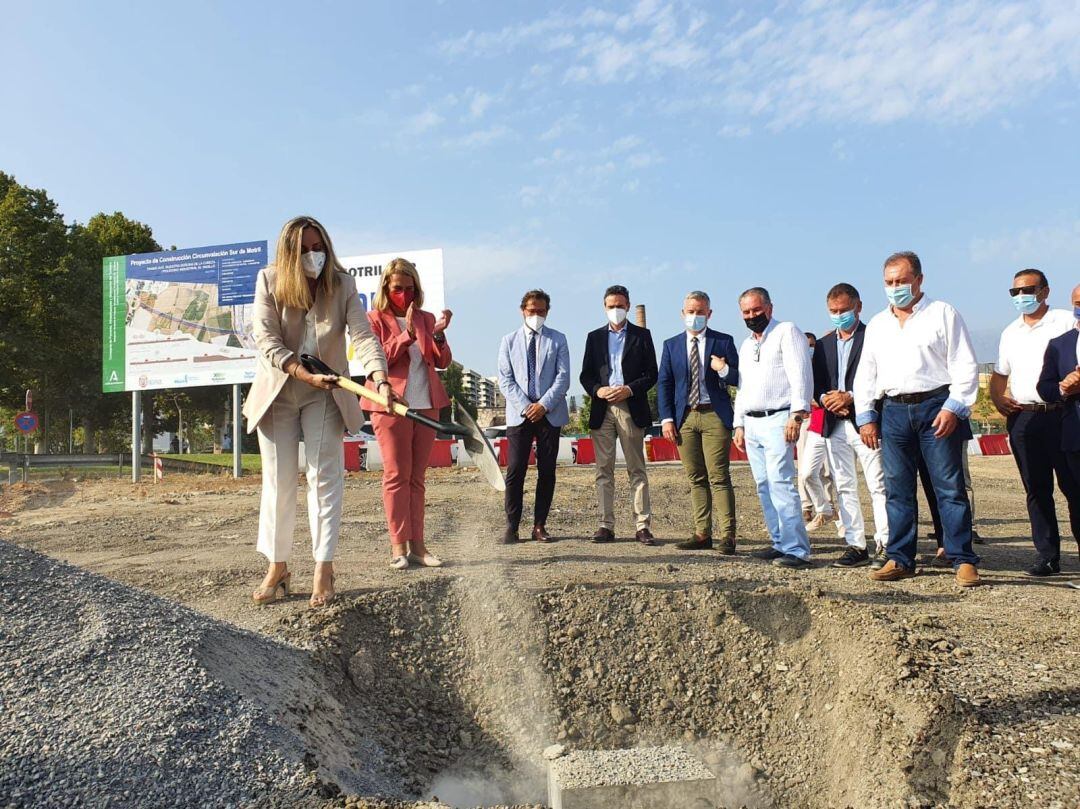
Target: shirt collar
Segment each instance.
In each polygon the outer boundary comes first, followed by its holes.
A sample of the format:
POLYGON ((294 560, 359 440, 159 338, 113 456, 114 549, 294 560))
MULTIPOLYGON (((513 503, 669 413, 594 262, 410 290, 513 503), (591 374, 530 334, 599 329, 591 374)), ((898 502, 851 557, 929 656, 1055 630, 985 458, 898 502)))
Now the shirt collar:
POLYGON ((608 328, 608 333, 614 335, 619 336, 623 336, 626 334, 627 328, 629 324, 624 324, 622 328, 617 330, 609 323, 608 328))

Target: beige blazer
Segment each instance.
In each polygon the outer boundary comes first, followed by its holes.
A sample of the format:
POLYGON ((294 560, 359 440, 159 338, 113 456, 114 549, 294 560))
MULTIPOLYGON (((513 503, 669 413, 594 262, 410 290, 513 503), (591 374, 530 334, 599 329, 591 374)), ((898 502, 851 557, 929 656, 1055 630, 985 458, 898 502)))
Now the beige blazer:
MULTIPOLYGON (((306 311, 281 305, 275 298, 275 268, 269 267, 258 273, 255 292, 253 334, 258 352, 256 376, 248 392, 243 410, 249 433, 253 432, 290 377, 281 369, 294 357, 298 360, 305 331, 306 311)), ((354 278, 338 270, 339 287, 333 297, 328 299, 321 288, 317 289, 314 305, 319 358, 336 371, 347 375, 348 367, 345 335, 347 330, 357 358, 362 362, 368 376, 376 371, 386 372, 387 364, 383 349, 371 330, 366 311, 357 294, 354 278)), ((334 388, 332 395, 341 412, 346 428, 351 432, 357 432, 365 422, 356 394, 334 388)))

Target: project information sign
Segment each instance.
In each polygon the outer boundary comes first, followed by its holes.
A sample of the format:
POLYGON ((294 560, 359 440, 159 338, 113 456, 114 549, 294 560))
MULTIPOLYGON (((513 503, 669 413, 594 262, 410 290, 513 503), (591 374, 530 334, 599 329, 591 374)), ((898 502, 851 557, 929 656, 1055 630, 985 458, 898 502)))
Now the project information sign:
POLYGON ((256 351, 251 331, 256 274, 267 265, 267 241, 258 241, 106 258, 103 262, 103 391, 112 392, 244 383, 254 379, 256 351))
MULTIPOLYGON (((103 392, 114 392, 246 383, 255 379, 256 353, 252 330, 254 292, 257 273, 267 265, 267 241, 261 241, 104 258, 103 263, 103 392)), ((445 305, 443 251, 439 248, 363 255, 339 258, 340 263, 355 280, 360 300, 365 309, 371 308, 385 264, 399 256, 416 264, 425 294, 424 308, 438 316, 445 305)), ((366 373, 349 345, 350 374, 356 376, 366 373)))

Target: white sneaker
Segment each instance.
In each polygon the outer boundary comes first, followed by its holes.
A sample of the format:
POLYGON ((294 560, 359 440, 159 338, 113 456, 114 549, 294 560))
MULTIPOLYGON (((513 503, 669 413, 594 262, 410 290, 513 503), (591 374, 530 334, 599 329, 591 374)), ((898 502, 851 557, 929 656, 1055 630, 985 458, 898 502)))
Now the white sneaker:
POLYGON ((429 567, 440 567, 444 564, 439 558, 428 552, 422 557, 410 552, 407 557, 407 561, 420 566, 429 567))
POLYGON ((404 570, 409 567, 409 559, 405 556, 400 556, 396 557, 393 557, 390 566, 391 569, 404 570))

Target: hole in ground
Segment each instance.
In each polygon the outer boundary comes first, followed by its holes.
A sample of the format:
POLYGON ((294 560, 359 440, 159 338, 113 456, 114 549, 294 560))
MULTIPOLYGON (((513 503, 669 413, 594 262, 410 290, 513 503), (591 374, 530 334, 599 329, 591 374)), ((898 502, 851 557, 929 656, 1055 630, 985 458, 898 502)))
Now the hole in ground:
POLYGON ((963 716, 958 703, 900 650, 903 628, 853 603, 784 588, 576 586, 538 592, 518 591, 505 573, 483 580, 445 578, 366 595, 324 611, 282 620, 281 633, 312 651, 302 662, 290 657, 291 675, 268 659, 253 667, 239 646, 204 648, 203 659, 214 674, 279 711, 280 722, 298 735, 329 796, 343 794, 401 800, 438 799, 455 806, 547 803, 545 748, 558 742, 569 750, 599 750, 678 744, 693 750, 719 778, 716 806, 803 807, 925 805, 948 802, 951 765, 963 716))

